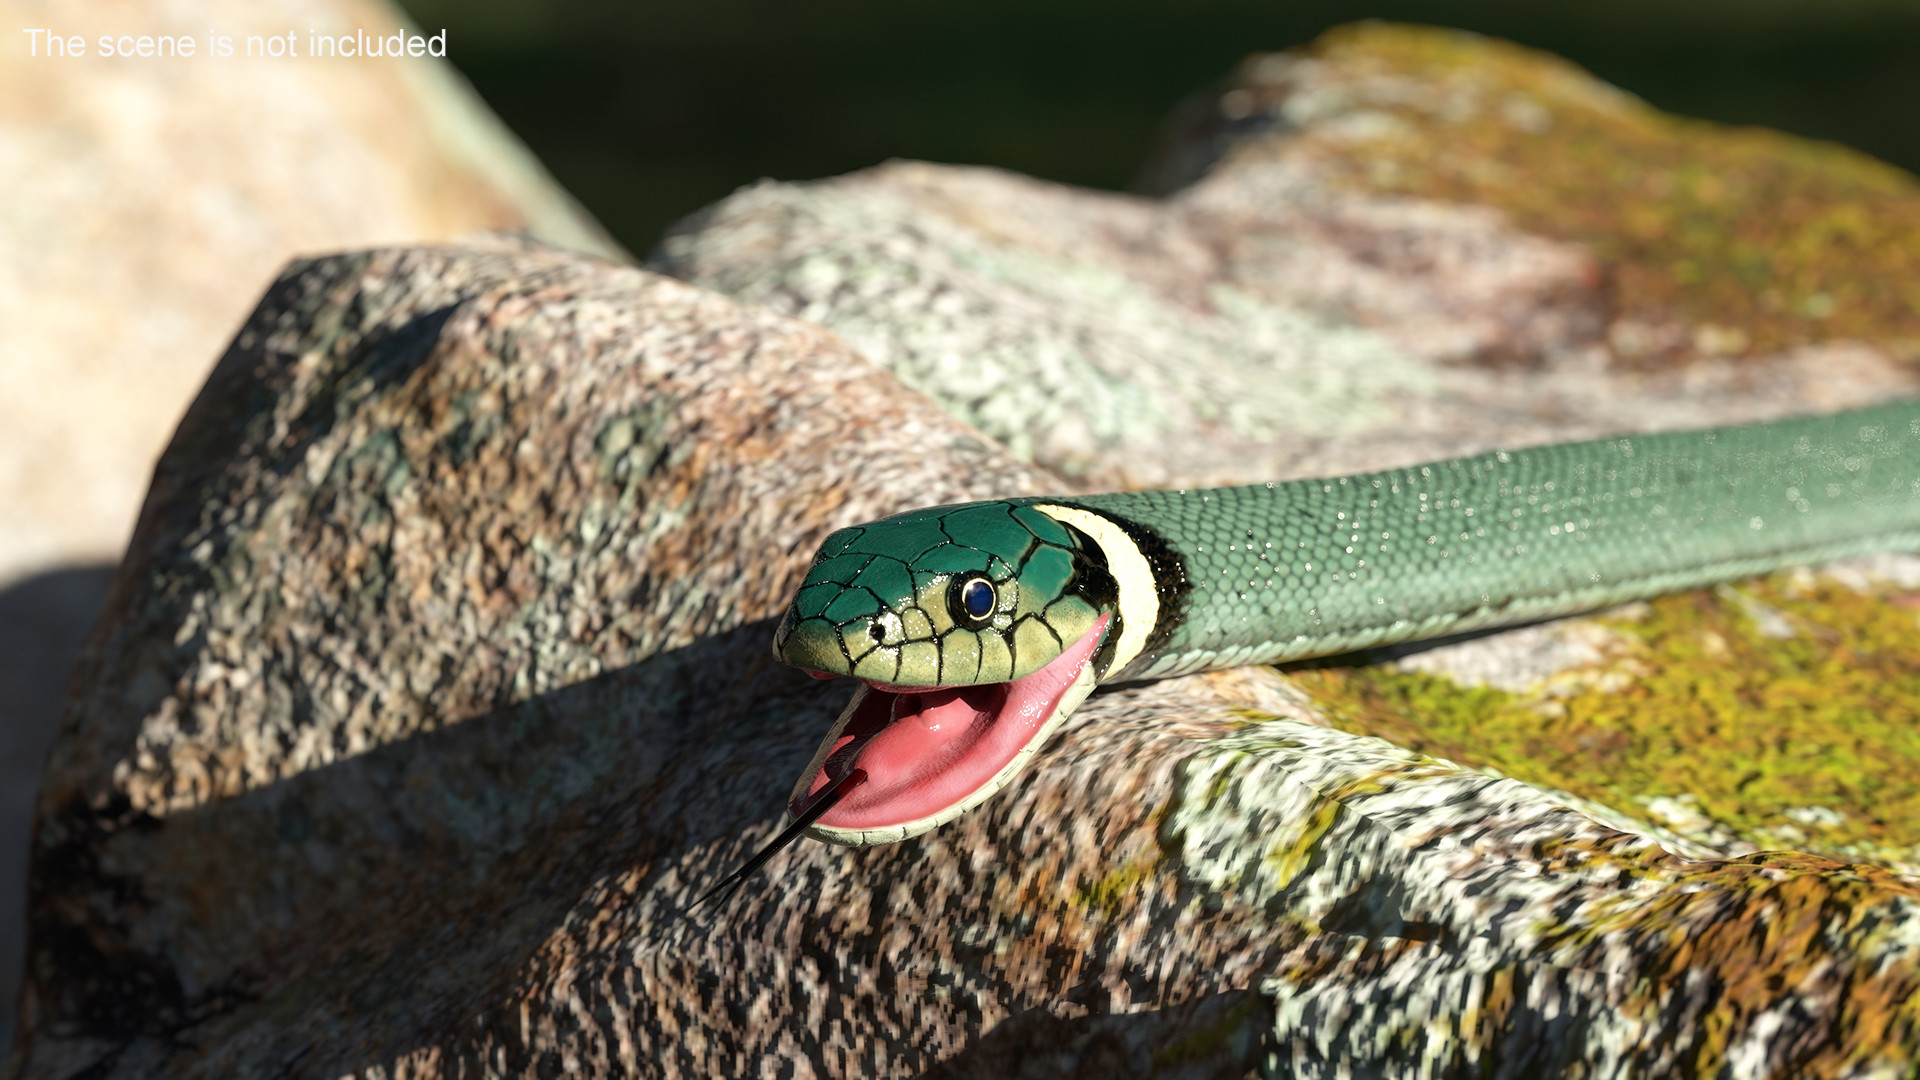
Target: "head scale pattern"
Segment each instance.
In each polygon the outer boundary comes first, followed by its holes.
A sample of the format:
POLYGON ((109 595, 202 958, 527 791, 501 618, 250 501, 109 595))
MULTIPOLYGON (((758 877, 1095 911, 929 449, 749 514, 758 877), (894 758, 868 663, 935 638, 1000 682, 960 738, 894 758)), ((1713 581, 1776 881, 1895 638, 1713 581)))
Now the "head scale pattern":
MULTIPOLYGON (((896 686, 958 686, 1011 681, 1037 671, 1092 628, 1102 613, 1117 616, 1118 590, 1099 547, 1078 530, 1018 501, 994 501, 923 509, 836 532, 826 539, 777 632, 773 648, 778 659, 801 668, 896 686)), ((1099 672, 1111 650, 1105 647, 1094 659, 1099 672)))

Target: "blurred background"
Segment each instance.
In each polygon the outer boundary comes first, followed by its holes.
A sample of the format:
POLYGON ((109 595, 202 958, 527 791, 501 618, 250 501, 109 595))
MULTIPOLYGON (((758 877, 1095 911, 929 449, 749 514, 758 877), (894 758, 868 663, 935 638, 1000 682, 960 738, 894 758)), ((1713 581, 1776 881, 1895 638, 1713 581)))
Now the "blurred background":
POLYGON ((1545 4, 1523 0, 984 0, 964 5, 886 0, 719 0, 687 5, 589 0, 546 4, 509 0, 406 0, 403 6, 422 27, 450 27, 450 58, 506 123, 630 251, 643 258, 668 223, 762 177, 801 179, 838 174, 895 157, 992 165, 1073 185, 1127 189, 1172 106, 1223 75, 1247 53, 1302 44, 1339 22, 1375 18, 1459 27, 1556 52, 1667 111, 1843 142, 1914 172, 1920 164, 1920 0, 1611 0, 1607 3, 1545 4))
POLYGON ((902 158, 997 166, 1062 183, 1127 190, 1173 108, 1252 53, 1305 43, 1330 26, 1368 17, 1462 27, 1561 54, 1667 111, 1846 143, 1914 172, 1920 165, 1920 0, 1622 0, 1577 6, 1524 0, 978 0, 966 5, 886 0, 631 2, 624 0, 406 0, 405 13, 428 31, 446 30, 451 62, 479 99, 433 62, 200 63, 27 60, 20 27, 57 25, 64 32, 198 32, 202 25, 247 32, 391 27, 395 14, 376 0, 206 0, 162 6, 0 0, 12 52, 0 76, 0 310, 0 1003, 0 1037, 12 1026, 32 796, 80 643, 98 614, 154 459, 209 367, 279 266, 298 253, 435 239, 483 228, 523 229, 569 246, 615 252, 567 192, 630 254, 644 258, 669 223, 763 177, 806 180, 902 158))

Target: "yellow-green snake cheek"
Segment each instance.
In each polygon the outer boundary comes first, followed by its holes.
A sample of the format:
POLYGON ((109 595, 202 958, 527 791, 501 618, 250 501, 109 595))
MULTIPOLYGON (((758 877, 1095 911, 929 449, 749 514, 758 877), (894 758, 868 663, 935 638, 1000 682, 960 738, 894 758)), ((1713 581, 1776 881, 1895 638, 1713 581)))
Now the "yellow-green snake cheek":
POLYGON ((985 683, 1009 681, 1014 678, 1013 657, 1004 639, 997 633, 981 633, 974 636, 980 648, 980 664, 975 683, 985 683))
POLYGON ((899 649, 884 647, 874 647, 854 662, 852 674, 857 678, 878 683, 895 683, 899 677, 899 649))
POLYGON ((941 676, 941 652, 931 640, 909 642, 900 647, 898 670, 892 682, 899 685, 933 687, 942 685, 944 681, 941 676))
POLYGON ((940 649, 943 661, 943 670, 950 683, 978 683, 997 680, 982 677, 982 650, 979 634, 965 631, 953 631, 941 640, 940 649))
POLYGON ((1062 644, 1057 634, 1043 621, 1035 616, 1016 622, 1013 635, 1014 659, 1014 678, 1020 678, 1039 670, 1060 654, 1062 644))
POLYGON ((821 619, 806 619, 795 621, 784 636, 776 641, 775 654, 782 662, 802 669, 837 675, 850 675, 854 671, 841 647, 841 635, 837 628, 821 619))

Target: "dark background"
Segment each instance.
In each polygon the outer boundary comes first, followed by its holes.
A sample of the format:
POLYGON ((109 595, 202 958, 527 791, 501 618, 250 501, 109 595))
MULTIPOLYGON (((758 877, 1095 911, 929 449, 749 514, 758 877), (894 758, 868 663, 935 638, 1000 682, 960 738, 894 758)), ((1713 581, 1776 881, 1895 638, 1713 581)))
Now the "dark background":
POLYGON ((1180 99, 1219 78, 1249 52, 1301 45, 1332 25, 1370 17, 1462 27, 1558 53, 1669 111, 1844 142, 1913 171, 1920 171, 1920 0, 1596 0, 1575 4, 1522 0, 1402 0, 1372 4, 1337 0, 979 0, 967 3, 908 0, 561 0, 403 0, 419 25, 448 31, 450 58, 559 179, 634 253, 644 256, 668 223, 759 178, 802 179, 838 174, 895 157, 994 165, 1067 183, 1124 190, 1145 158, 1163 118, 1180 99))

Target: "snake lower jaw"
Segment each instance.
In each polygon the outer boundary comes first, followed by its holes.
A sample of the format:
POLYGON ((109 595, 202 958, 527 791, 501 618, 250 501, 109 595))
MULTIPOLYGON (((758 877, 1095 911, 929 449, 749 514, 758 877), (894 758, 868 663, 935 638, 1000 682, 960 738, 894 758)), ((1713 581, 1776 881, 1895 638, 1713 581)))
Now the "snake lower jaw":
POLYGON ((1044 668, 1013 682, 949 688, 891 687, 863 681, 799 780, 788 803, 792 814, 803 815, 821 791, 856 767, 867 772, 868 781, 813 824, 806 835, 851 847, 896 842, 924 833, 977 807, 1011 781, 1099 681, 1091 660, 1103 640, 1109 621, 1104 619, 1044 668))

